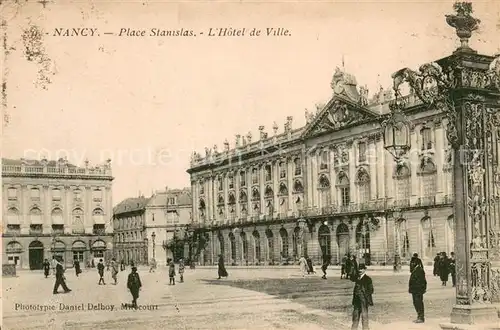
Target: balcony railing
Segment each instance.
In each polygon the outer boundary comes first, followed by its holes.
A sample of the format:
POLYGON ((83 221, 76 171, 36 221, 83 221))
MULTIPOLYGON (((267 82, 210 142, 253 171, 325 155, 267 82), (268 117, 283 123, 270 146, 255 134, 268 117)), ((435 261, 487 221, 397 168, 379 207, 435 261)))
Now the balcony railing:
POLYGON ((63 167, 55 166, 45 166, 23 165, 2 165, 2 173, 7 174, 55 174, 63 176, 64 175, 72 175, 79 174, 77 175, 98 176, 112 176, 111 167, 89 168, 77 168, 62 166, 63 167))
POLYGON ((32 235, 39 235, 43 234, 43 229, 41 228, 30 228, 29 232, 31 236, 32 235))
POLYGON ((436 197, 434 196, 423 196, 425 197, 420 197, 418 200, 418 206, 431 206, 436 204, 436 197))
POLYGON ((104 235, 105 233, 105 229, 93 229, 92 233, 95 235, 104 235))
POLYGON ((83 229, 72 229, 72 233, 75 234, 84 234, 85 232, 85 230, 83 229))

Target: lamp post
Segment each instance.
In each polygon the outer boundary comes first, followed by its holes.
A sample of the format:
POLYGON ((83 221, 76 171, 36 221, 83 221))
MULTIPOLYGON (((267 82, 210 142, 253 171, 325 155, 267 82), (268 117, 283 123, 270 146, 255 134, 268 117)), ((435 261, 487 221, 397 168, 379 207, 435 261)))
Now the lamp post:
MULTIPOLYGON (((499 165, 500 135, 500 55, 496 58, 478 54, 468 46, 468 39, 477 28, 480 21, 472 17, 472 4, 463 2, 453 5, 457 15, 446 15, 446 23, 455 28, 462 45, 451 55, 435 62, 422 65, 417 72, 406 68, 398 71, 393 76, 396 99, 393 105, 399 112, 404 107, 399 86, 406 81, 420 100, 426 105, 438 110, 447 117, 446 135, 453 150, 453 170, 456 259, 456 302, 451 314, 451 324, 441 324, 442 329, 457 329, 456 324, 498 323, 498 315, 491 303, 500 300, 500 292, 496 289, 500 283, 498 271, 492 272, 492 262, 500 262, 499 246, 496 242, 499 233, 492 230, 498 221, 500 208, 497 198, 500 192, 497 175, 500 171, 499 165)), ((388 121, 384 127, 384 141, 386 149, 398 160, 398 150, 403 153, 410 148, 402 148, 400 143, 394 143, 395 130, 390 127, 397 127, 398 134, 405 131, 388 121)), ((396 117, 397 112, 393 110, 393 122, 405 122, 396 117)))
POLYGON ((153 259, 155 259, 156 261, 155 256, 155 243, 156 245, 155 241, 156 235, 154 231, 151 235, 152 243, 152 250, 153 248, 152 255, 153 259))

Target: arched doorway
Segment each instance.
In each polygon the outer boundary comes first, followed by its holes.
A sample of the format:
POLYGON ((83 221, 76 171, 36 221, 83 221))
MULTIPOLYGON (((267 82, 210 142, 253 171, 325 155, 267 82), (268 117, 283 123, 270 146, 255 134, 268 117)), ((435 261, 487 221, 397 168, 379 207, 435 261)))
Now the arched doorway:
POLYGON ((331 257, 331 233, 329 227, 326 225, 321 225, 318 231, 318 235, 319 243, 321 250, 321 254, 322 260, 323 260, 329 256, 331 257))
POLYGON ((66 265, 67 261, 65 257, 66 246, 65 243, 59 240, 55 240, 52 242, 51 251, 52 256, 56 256, 60 262, 62 259, 63 263, 64 265, 65 263, 66 265))
POLYGON ((265 233, 266 233, 267 245, 267 256, 268 260, 272 263, 274 262, 274 239, 273 234, 271 229, 267 229, 265 233))
POLYGON ((339 261, 343 257, 349 253, 349 230, 348 226, 344 223, 340 223, 337 227, 336 229, 336 233, 337 241, 339 249, 339 261))
POLYGON ((367 221, 361 220, 356 227, 356 241, 358 253, 358 257, 359 263, 363 263, 370 266, 370 232, 367 221))
MULTIPOLYGON (((106 250, 106 244, 104 241, 100 240, 96 240, 96 241, 92 243, 91 248, 92 257, 94 261, 94 263, 96 266, 100 259, 103 259, 104 262, 104 253, 106 250)), ((136 261, 135 255, 132 255, 132 259, 129 259, 129 261, 134 261, 137 265, 137 259, 136 261)))
MULTIPOLYGON (((75 241, 72 246, 73 260, 74 261, 78 260, 81 263, 83 263, 85 259, 84 258, 84 253, 87 249, 86 245, 83 241, 79 240, 77 241, 75 241)), ((122 258, 118 259, 121 260, 121 259, 122 258)))
POLYGON ((254 249, 255 255, 254 253, 255 261, 256 263, 260 263, 261 259, 261 252, 260 235, 257 230, 254 230, 252 234, 254 241, 254 249))
POLYGON ((37 240, 32 242, 31 242, 29 246, 29 265, 31 270, 35 270, 42 269, 43 267, 44 252, 44 248, 43 243, 37 240))
POLYGON ((21 266, 21 256, 23 252, 23 248, 21 244, 16 241, 12 241, 8 243, 6 247, 7 261, 8 264, 12 264, 16 265, 16 268, 21 266))

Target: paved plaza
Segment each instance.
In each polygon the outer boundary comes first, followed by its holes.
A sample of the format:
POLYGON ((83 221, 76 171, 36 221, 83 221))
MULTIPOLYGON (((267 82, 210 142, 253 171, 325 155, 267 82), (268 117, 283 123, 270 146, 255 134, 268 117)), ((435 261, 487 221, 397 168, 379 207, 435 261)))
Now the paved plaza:
MULTIPOLYGON (((185 282, 169 286, 165 268, 159 268, 156 273, 148 273, 147 269, 139 268, 143 285, 139 300, 142 310, 122 310, 120 304, 130 302, 131 298, 125 286, 129 269, 119 274, 118 286, 111 285, 110 273, 106 272, 106 286, 98 286, 97 270, 86 270, 77 279, 72 270, 67 271, 67 284, 73 291, 67 294, 52 295, 54 276, 46 280, 41 272, 21 271, 16 278, 3 278, 3 320, 5 329, 133 329, 144 327, 151 329, 350 329, 350 321, 352 282, 339 279, 338 270, 333 270, 327 280, 322 280, 318 274, 302 278, 297 269, 289 268, 245 268, 228 269, 230 275, 228 279, 216 280, 216 268, 186 269, 185 282), (32 304, 55 306, 55 311, 25 310, 26 306, 32 304), (83 310, 60 310, 60 306, 73 309, 81 308, 83 303, 83 310)), ((371 329, 439 329, 439 322, 448 321, 454 294, 454 287, 441 287, 438 279, 428 275, 429 288, 426 298, 426 324, 413 324, 414 312, 410 296, 407 292, 408 273, 404 271, 395 275, 391 272, 374 270, 370 273, 375 284, 374 306, 371 310, 371 329)))

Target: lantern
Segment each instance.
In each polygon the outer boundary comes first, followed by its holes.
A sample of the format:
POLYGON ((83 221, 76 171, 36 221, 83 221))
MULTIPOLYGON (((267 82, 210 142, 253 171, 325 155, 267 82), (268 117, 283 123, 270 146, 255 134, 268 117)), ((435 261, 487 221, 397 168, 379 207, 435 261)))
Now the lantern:
POLYGON ((411 148, 410 133, 411 123, 403 113, 401 109, 401 104, 397 101, 391 104, 391 117, 382 123, 384 142, 384 148, 389 151, 396 161, 397 161, 406 156, 411 148))

